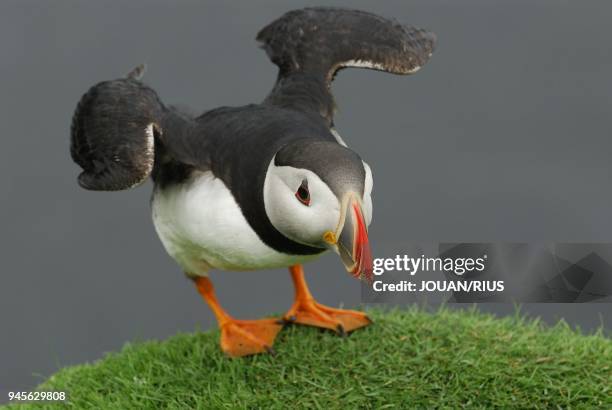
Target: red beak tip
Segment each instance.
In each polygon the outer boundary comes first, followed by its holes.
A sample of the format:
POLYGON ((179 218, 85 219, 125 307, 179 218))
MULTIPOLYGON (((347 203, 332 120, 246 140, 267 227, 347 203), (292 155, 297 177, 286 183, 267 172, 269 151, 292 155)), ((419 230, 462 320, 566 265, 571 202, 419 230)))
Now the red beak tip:
POLYGON ((373 262, 367 232, 367 230, 363 216, 360 209, 357 205, 354 205, 354 210, 357 221, 357 225, 355 247, 355 255, 357 263, 354 272, 354 276, 365 280, 369 283, 372 283, 373 279, 373 262))

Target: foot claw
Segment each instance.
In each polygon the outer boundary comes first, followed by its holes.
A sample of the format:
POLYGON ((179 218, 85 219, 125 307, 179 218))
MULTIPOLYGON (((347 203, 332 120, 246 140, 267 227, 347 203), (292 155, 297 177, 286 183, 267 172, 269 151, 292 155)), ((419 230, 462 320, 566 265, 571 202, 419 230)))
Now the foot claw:
POLYGON ((292 316, 286 316, 281 319, 283 323, 284 324, 288 324, 295 323, 297 319, 298 318, 294 315, 290 315, 292 316))
POLYGON ((338 324, 336 328, 336 330, 339 336, 344 337, 348 336, 345 330, 343 325, 342 324, 338 324))
POLYGON ((264 347, 267 353, 274 357, 278 354, 277 353, 272 347, 266 345, 264 347))

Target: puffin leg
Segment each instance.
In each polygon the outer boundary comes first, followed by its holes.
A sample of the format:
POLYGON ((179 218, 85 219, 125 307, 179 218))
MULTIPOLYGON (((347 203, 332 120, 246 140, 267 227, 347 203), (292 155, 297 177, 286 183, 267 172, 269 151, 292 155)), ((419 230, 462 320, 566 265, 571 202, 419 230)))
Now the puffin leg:
POLYGON ((290 310, 284 315, 283 320, 290 323, 297 323, 312 326, 330 329, 336 331, 338 334, 343 335, 353 330, 369 325, 371 321, 365 313, 359 311, 338 309, 322 305, 315 301, 307 286, 304 276, 303 267, 300 265, 294 265, 289 268, 295 289, 295 300, 290 310))
POLYGON ((272 347, 277 333, 282 329, 282 324, 276 319, 272 318, 256 320, 238 320, 230 316, 221 306, 216 297, 212 283, 209 278, 197 276, 193 279, 200 294, 208 304, 214 313, 221 331, 221 348, 229 357, 237 357, 267 352, 274 354, 272 347))

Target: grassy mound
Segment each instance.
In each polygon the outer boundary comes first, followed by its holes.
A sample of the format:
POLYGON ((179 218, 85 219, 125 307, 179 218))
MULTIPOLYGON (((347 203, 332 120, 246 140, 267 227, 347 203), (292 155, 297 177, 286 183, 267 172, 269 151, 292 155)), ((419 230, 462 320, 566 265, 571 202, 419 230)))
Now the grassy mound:
POLYGON ((453 311, 444 309, 432 314, 414 308, 406 311, 370 311, 375 324, 344 338, 314 328, 291 326, 281 331, 275 345, 277 357, 262 355, 239 359, 227 359, 218 348, 218 331, 178 335, 162 342, 154 341, 127 345, 118 353, 110 354, 96 363, 66 368, 51 377, 38 389, 68 392, 69 407, 102 409, 197 408, 205 409, 226 408, 433 408, 482 407, 519 408, 612 408, 612 341, 600 333, 586 336, 572 330, 564 322, 550 328, 518 317, 501 319, 473 311, 453 311))

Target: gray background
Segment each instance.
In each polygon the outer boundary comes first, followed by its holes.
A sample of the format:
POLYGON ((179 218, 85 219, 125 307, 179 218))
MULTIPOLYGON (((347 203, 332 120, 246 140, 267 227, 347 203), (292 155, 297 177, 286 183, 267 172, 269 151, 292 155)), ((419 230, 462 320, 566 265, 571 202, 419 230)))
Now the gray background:
MULTIPOLYGON (((121 76, 142 61, 150 66, 145 78, 167 103, 182 103, 196 111, 260 101, 272 87, 277 71, 253 40, 257 30, 289 9, 328 2, 150 2, 112 3, 4 1, 0 5, 1 220, 0 333, 0 400, 6 400, 5 391, 30 388, 60 366, 94 360, 132 340, 167 337, 177 332, 214 326, 213 316, 161 246, 151 224, 149 207, 150 183, 128 192, 92 193, 77 188, 77 169, 68 156, 69 123, 76 102, 92 83, 121 76)), ((429 1, 337 2, 333 4, 361 8, 436 31, 440 44, 431 62, 415 76, 400 77, 364 70, 345 70, 338 77, 333 87, 340 109, 336 125, 346 141, 370 163, 374 173, 374 221, 370 232, 375 256, 393 256, 414 241, 505 241, 612 242, 611 138, 612 2, 553 2, 429 1)), ((235 315, 247 319, 289 308, 293 295, 288 274, 280 271, 212 274, 222 302, 235 315)), ((360 302, 360 285, 345 273, 336 255, 327 255, 306 267, 313 292, 323 303, 353 305, 360 302)), ((551 321, 561 317, 586 329, 610 323, 610 304, 586 305, 534 305, 523 309, 551 321)), ((487 305, 482 308, 502 314, 514 311, 510 305, 487 305)))

